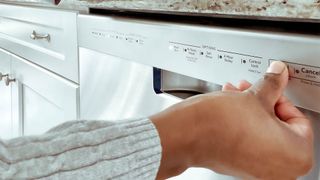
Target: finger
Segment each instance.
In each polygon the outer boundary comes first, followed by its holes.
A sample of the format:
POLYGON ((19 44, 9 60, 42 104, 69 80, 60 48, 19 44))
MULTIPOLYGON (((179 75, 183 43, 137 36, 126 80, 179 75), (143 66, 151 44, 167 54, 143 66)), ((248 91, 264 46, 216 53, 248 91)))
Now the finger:
POLYGON ((307 138, 308 139, 312 139, 313 137, 313 133, 311 123, 309 119, 307 119, 305 115, 297 108, 293 105, 291 101, 289 101, 286 97, 282 96, 275 108, 275 111, 279 119, 285 122, 289 127, 290 128, 300 135, 307 138))
POLYGON ((228 83, 224 85, 222 89, 222 91, 241 91, 239 89, 234 86, 230 83, 228 83))
POLYGON ((306 140, 308 140, 310 144, 311 143, 313 142, 313 131, 312 127, 311 122, 309 119, 305 118, 293 118, 289 120, 288 119, 287 123, 292 130, 301 136, 306 138, 306 140))
POLYGON ((297 108, 293 105, 291 101, 289 101, 286 97, 282 96, 275 107, 275 110, 277 117, 283 121, 287 121, 293 118, 305 118, 305 115, 297 108))
POLYGON ((288 82, 288 70, 283 62, 277 61, 276 61, 271 64, 266 73, 263 79, 258 82, 248 89, 248 92, 250 92, 257 96, 267 107, 274 108, 274 106, 281 97, 286 86, 288 82))
POLYGON ((242 91, 249 89, 252 85, 252 84, 245 80, 244 80, 240 81, 240 82, 238 86, 238 90, 239 88, 241 92, 242 91))

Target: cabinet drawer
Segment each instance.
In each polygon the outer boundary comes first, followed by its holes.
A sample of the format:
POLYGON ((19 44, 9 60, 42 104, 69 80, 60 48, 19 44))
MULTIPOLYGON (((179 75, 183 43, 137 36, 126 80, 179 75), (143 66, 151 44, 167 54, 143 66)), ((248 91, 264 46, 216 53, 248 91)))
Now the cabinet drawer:
POLYGON ((75 82, 78 82, 78 60, 77 39, 76 12, 58 10, 44 9, 16 6, 4 5, 0 5, 0 47, 50 70, 67 78, 75 82))
POLYGON ((69 120, 74 120, 78 118, 79 110, 79 86, 72 82, 42 68, 28 61, 18 57, 14 56, 12 58, 12 67, 11 76, 16 79, 13 85, 18 89, 16 95, 12 95, 19 98, 15 104, 20 104, 19 110, 17 112, 21 113, 19 116, 23 134, 25 135, 40 134, 59 124, 69 120))

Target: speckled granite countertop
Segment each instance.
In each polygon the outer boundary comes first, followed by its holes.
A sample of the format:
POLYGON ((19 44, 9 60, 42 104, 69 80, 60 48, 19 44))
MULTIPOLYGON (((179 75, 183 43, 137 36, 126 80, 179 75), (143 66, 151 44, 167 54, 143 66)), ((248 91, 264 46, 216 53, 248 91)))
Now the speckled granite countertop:
MULTIPOLYGON (((179 12, 190 13, 188 12, 197 13, 209 14, 230 15, 260 16, 269 17, 281 17, 288 18, 311 19, 320 20, 320 0, 62 0, 57 7, 68 9, 85 9, 89 7, 100 8, 108 8, 121 9, 157 11, 179 12)), ((27 2, 38 2, 47 3, 51 0, 7 0, 6 2, 14 1, 27 2)))

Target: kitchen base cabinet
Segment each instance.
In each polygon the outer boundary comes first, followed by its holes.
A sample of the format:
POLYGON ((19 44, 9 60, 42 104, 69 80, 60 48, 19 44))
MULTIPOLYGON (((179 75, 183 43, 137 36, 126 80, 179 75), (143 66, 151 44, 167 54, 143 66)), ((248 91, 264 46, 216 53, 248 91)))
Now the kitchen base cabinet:
POLYGON ((0 120, 0 137, 4 139, 11 138, 12 136, 12 130, 11 111, 11 88, 6 86, 5 85, 3 82, 0 82, 0 115, 1 113, 0 120))
POLYGON ((55 126, 69 120, 76 120, 78 117, 78 111, 79 89, 78 85, 63 78, 24 59, 14 56, 12 56, 11 72, 12 76, 16 81, 11 83, 14 89, 15 89, 12 95, 15 97, 15 105, 13 114, 19 119, 20 129, 22 135, 31 135, 43 133, 55 126))
POLYGON ((10 55, 4 51, 0 49, 0 138, 5 139, 6 139, 14 137, 13 132, 12 133, 13 128, 11 109, 12 104, 11 101, 11 86, 6 86, 4 82, 7 74, 10 74, 11 63, 10 62, 10 55))

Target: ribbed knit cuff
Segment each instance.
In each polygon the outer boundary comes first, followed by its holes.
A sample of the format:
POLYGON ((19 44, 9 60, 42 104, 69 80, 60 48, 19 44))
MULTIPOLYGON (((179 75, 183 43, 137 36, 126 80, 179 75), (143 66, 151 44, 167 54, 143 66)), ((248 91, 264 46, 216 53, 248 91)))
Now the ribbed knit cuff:
POLYGON ((161 159, 161 146, 158 133, 152 122, 148 119, 141 119, 132 121, 117 123, 98 121, 74 121, 65 123, 45 134, 40 136, 23 137, 0 143, 0 179, 31 179, 35 178, 56 179, 149 179, 155 179, 158 171, 161 159))
POLYGON ((129 168, 128 170, 128 174, 122 177, 121 179, 148 179, 152 180, 155 179, 160 166, 162 150, 158 132, 155 127, 153 123, 148 119, 141 119, 143 120, 134 121, 130 123, 125 125, 128 132, 127 150, 123 150, 122 154, 127 154, 129 168))

